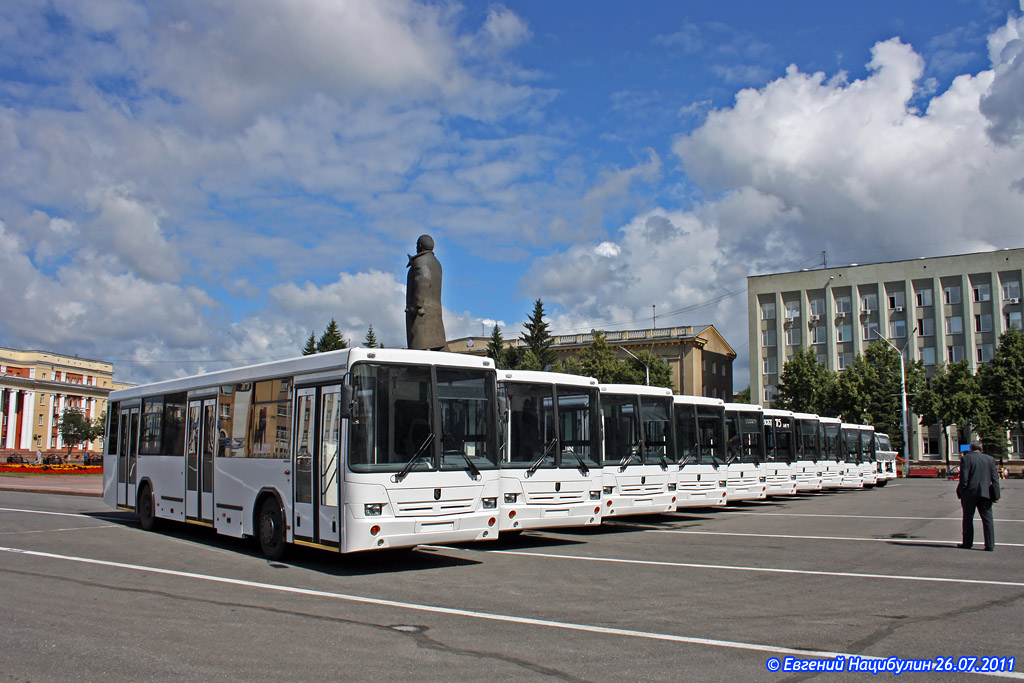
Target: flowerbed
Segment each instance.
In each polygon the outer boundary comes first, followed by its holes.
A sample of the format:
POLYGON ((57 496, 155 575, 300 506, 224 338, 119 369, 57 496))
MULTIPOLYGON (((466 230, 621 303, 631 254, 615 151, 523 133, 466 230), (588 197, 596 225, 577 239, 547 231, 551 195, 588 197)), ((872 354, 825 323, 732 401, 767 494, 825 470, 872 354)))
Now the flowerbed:
POLYGON ((95 474, 102 473, 103 469, 101 465, 86 465, 74 463, 46 465, 32 463, 30 464, 0 463, 0 473, 54 474, 95 474))

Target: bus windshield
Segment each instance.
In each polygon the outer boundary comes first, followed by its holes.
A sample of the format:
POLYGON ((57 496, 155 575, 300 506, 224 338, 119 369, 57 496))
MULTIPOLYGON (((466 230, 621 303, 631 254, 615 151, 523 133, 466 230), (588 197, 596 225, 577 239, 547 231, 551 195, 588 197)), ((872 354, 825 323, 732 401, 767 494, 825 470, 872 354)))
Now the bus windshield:
POLYGON ((799 419, 797 422, 797 449, 798 459, 802 460, 815 461, 819 459, 818 436, 818 424, 816 420, 810 419, 799 419))
POLYGON ((631 462, 639 463, 641 455, 641 440, 637 401, 636 397, 610 394, 601 396, 601 409, 604 419, 605 465, 627 465, 631 462))
POLYGON ((495 427, 493 413, 495 390, 495 377, 485 371, 473 369, 367 363, 353 365, 350 376, 355 398, 350 423, 349 467, 356 472, 407 472, 411 470, 466 470, 470 472, 496 468, 495 427))
POLYGON ((875 461, 874 444, 874 433, 867 430, 860 431, 861 451, 864 461, 875 461))
POLYGON ((729 462, 760 463, 764 458, 764 445, 762 439, 762 430, 759 414, 726 413, 726 422, 728 433, 727 453, 729 462))
POLYGON ((724 435, 724 408, 712 406, 697 406, 697 418, 699 437, 699 463, 717 465, 726 463, 726 445, 724 435))
POLYGON ((644 463, 649 464, 667 465, 669 456, 675 450, 673 441, 671 417, 672 413, 672 400, 671 396, 661 397, 653 397, 643 396, 641 400, 644 440, 644 463))
POLYGON ((502 385, 508 399, 509 421, 509 450, 504 459, 506 466, 534 468, 551 467, 575 468, 599 466, 595 415, 597 403, 596 391, 577 387, 513 382, 502 385))
POLYGON ((876 434, 876 450, 881 451, 892 451, 895 449, 892 448, 889 436, 885 434, 876 434))
POLYGON ((775 417, 774 422, 775 444, 775 461, 780 462, 792 462, 795 450, 793 439, 793 421, 791 417, 775 417))
POLYGON ((840 446, 840 438, 841 428, 839 424, 833 423, 821 423, 821 437, 822 459, 829 460, 833 459, 837 462, 842 461, 842 450, 840 446))
POLYGON ((860 462, 860 441, 859 430, 853 429, 842 429, 842 442, 845 459, 847 463, 855 463, 860 462))

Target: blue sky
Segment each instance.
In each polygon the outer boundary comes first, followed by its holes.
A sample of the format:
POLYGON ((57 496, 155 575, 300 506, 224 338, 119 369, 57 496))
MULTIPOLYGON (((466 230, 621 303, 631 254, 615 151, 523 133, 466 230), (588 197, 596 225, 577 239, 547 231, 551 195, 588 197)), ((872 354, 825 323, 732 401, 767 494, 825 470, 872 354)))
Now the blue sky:
POLYGON ((114 360, 120 379, 137 382, 292 355, 333 317, 350 340, 360 341, 370 324, 388 347, 404 345, 405 260, 420 233, 433 234, 445 273, 444 305, 449 338, 485 332, 496 322, 515 337, 535 298, 543 298, 554 333, 646 326, 656 305, 660 324, 715 324, 737 350, 736 389, 747 385, 746 275, 815 266, 825 250, 832 265, 1021 246, 1024 197, 1024 23, 1018 2, 508 2, 504 4, 353 0, 177 2, 27 0, 0 13, 0 260, 5 292, 0 303, 0 344, 114 360))

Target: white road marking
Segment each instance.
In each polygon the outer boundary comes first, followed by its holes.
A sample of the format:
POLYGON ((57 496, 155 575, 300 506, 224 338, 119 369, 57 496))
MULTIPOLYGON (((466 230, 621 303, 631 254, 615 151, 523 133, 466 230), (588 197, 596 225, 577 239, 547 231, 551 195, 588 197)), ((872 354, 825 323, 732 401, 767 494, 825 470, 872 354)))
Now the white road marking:
POLYGON ((6 532, 0 532, 0 536, 23 534, 29 534, 48 533, 70 531, 75 531, 101 529, 109 529, 120 528, 116 525, 105 524, 96 526, 50 529, 30 530, 6 532))
POLYGON ((79 513, 66 513, 46 511, 26 509, 21 509, 0 507, 0 512, 8 512, 43 515, 56 516, 60 516, 109 521, 122 521, 123 517, 113 517, 98 515, 90 515, 79 513))
MULTIPOLYGON (((941 540, 898 538, 835 537, 829 536, 794 535, 774 534, 764 534, 729 532, 720 532, 674 529, 656 529, 648 528, 643 530, 646 533, 690 534, 695 535, 728 536, 751 537, 789 539, 815 540, 854 541, 897 543, 940 544, 954 546, 961 541, 955 540, 941 540)), ((1024 544, 1012 543, 997 543, 997 547, 1024 547, 1024 544)))
MULTIPOLYGON (((898 516, 851 515, 843 514, 788 513, 722 510, 715 513, 718 514, 773 516, 800 517, 826 517, 860 519, 918 520, 925 521, 962 521, 962 517, 932 517, 898 516)), ((1016 519, 996 519, 995 522, 1008 523, 1024 523, 1024 520, 1016 519)))
POLYGON ((1020 582, 956 578, 861 573, 744 566, 724 565, 616 558, 605 558, 522 551, 458 548, 446 546, 435 546, 425 545, 421 547, 453 551, 462 550, 477 553, 487 553, 582 561, 703 569, 824 576, 875 579, 889 579, 905 581, 930 582, 1017 587, 1024 587, 1024 582, 1020 582))
MULTIPOLYGON (((93 565, 272 591, 423 612, 581 632, 701 645, 776 654, 785 654, 806 657, 829 658, 857 656, 869 660, 884 660, 888 657, 876 657, 849 653, 796 649, 764 644, 740 642, 598 626, 452 608, 424 604, 404 602, 252 581, 87 558, 5 547, 0 547, 0 552, 93 565)), ((1024 674, 1011 672, 978 672, 982 674, 1024 680, 1024 674)))

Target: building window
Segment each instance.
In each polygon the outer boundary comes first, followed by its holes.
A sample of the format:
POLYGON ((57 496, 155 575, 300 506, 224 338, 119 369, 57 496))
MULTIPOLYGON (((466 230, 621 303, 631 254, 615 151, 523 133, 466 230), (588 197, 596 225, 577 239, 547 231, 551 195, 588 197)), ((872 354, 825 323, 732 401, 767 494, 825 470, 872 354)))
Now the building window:
POLYGON ((980 314, 975 316, 975 332, 992 332, 992 314, 980 314))
POLYGON ((878 307, 877 304, 877 294, 872 293, 863 295, 861 301, 861 307, 863 311, 868 313, 876 311, 878 307))
POLYGON ((962 361, 964 358, 964 347, 961 345, 951 345, 947 347, 947 354, 948 362, 953 363, 962 361))
POLYGON ((763 358, 763 372, 768 375, 777 374, 777 359, 773 356, 763 358))
POLYGON ((717 362, 713 361, 711 365, 711 374, 715 374, 717 371, 717 362))
POLYGON ((939 439, 936 437, 929 434, 925 434, 922 439, 922 455, 936 456, 940 455, 939 450, 939 439))
POLYGON ((852 364, 853 360, 853 354, 850 352, 845 352, 838 355, 838 361, 837 366, 839 370, 843 370, 852 364))
POLYGON ((963 334, 962 318, 959 316, 950 316, 945 318, 945 328, 946 334, 963 334))
POLYGON ((869 322, 862 325, 863 339, 866 341, 874 341, 879 339, 880 337, 878 330, 878 322, 869 322))
POLYGON ((827 329, 823 324, 815 327, 811 328, 812 338, 812 343, 817 344, 827 344, 827 329))
POLYGON ((890 292, 888 296, 889 308, 892 309, 903 309, 905 306, 905 292, 901 291, 896 291, 894 292, 890 292))
POLYGON ((987 283, 980 283, 973 285, 973 290, 974 302, 986 302, 991 300, 991 286, 987 283))
POLYGON ((772 320, 776 319, 776 307, 774 302, 765 302, 761 304, 761 314, 762 320, 772 320))
POLYGON ((1019 281, 1009 281, 1002 284, 1003 298, 1006 299, 1015 299, 1019 300, 1021 297, 1021 285, 1019 281))
POLYGON ((920 355, 923 366, 931 366, 935 365, 936 360, 935 349, 932 347, 922 347, 920 350, 920 355))
POLYGON ((1020 454, 1024 453, 1024 435, 1018 434, 1013 434, 1011 437, 1011 446, 1012 452, 1016 454, 1020 454))
POLYGON ((819 365, 825 366, 827 362, 827 358, 826 354, 816 354, 816 360, 819 365))
POLYGON ((933 304, 932 293, 932 289, 924 289, 916 291, 916 302, 918 307, 930 306, 933 304))
POLYGON ((837 342, 847 342, 852 341, 852 324, 839 324, 836 326, 837 342))
POLYGON ((836 312, 847 314, 851 312, 851 296, 836 296, 835 298, 836 312))
POLYGON ((810 303, 810 313, 815 316, 821 316, 825 315, 825 299, 811 299, 809 303, 810 303))
POLYGON ((1019 311, 1007 312, 1004 317, 1005 321, 1005 326, 1007 329, 1011 328, 1015 328, 1018 330, 1024 330, 1022 326, 1022 313, 1019 311))
POLYGON ((38 422, 38 426, 43 426, 43 416, 41 415, 39 415, 38 422))
POLYGON ((775 347, 777 342, 776 341, 776 330, 766 330, 762 332, 762 347, 775 347))
POLYGON ((787 320, 800 318, 800 302, 795 300, 785 302, 785 316, 787 320))
POLYGON ((727 375, 726 371, 728 367, 726 363, 724 363, 720 366, 721 372, 722 377, 726 377, 727 375))
POLYGON ((944 299, 946 304, 953 305, 961 303, 961 291, 959 285, 944 286, 944 299))
POLYGON ((906 337, 906 321, 902 320, 891 320, 889 324, 890 334, 890 338, 902 338, 906 337))
POLYGON ((976 352, 977 363, 985 363, 991 361, 993 354, 993 345, 989 343, 977 345, 976 352))
POLYGON ((774 385, 766 385, 764 389, 764 400, 769 403, 775 400, 777 393, 777 387, 774 385))
POLYGON ((801 329, 798 327, 794 327, 786 330, 786 344, 790 346, 797 346, 801 345, 801 329))
POLYGON ((926 337, 934 336, 934 320, 931 318, 922 318, 917 320, 917 332, 919 336, 926 337))

